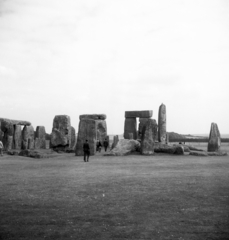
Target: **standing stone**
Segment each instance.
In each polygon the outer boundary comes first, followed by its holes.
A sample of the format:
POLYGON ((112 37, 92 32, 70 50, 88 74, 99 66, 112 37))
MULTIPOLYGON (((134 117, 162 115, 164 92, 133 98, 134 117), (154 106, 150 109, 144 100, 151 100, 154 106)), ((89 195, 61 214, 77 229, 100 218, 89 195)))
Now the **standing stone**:
POLYGON ((22 141, 22 135, 21 126, 19 125, 14 125, 13 141, 13 149, 21 150, 19 149, 21 149, 22 141))
POLYGON ((1 129, 4 134, 3 139, 4 150, 5 149, 7 151, 12 149, 13 142, 13 138, 14 128, 12 122, 7 120, 2 120, 1 123, 1 129))
POLYGON ((32 125, 28 126, 24 126, 23 130, 22 131, 22 149, 34 149, 34 129, 32 125))
POLYGON ((102 143, 103 143, 107 135, 107 128, 106 121, 104 120, 96 120, 96 125, 97 135, 97 139, 102 143))
POLYGON ((169 133, 167 133, 166 136, 166 144, 169 144, 169 133))
POLYGON ((146 155, 153 155, 154 153, 154 136, 155 120, 151 119, 148 119, 148 120, 143 127, 141 143, 141 154, 146 155))
POLYGON ((116 147, 118 142, 119 142, 119 136, 117 135, 116 134, 113 138, 113 142, 111 148, 112 149, 116 147))
POLYGON ((84 154, 83 149, 83 145, 86 139, 87 139, 90 147, 90 155, 94 155, 96 151, 96 140, 97 136, 96 127, 96 120, 90 119, 84 118, 86 119, 81 119, 79 123, 78 135, 77 137, 76 150, 75 152, 76 156, 83 156, 84 154))
POLYGON ((51 136, 51 143, 52 147, 69 147, 71 144, 71 128, 70 117, 66 115, 56 115, 53 121, 53 126, 51 136))
POLYGON ((129 139, 133 139, 133 133, 129 133, 129 139))
POLYGON ((159 108, 158 121, 158 141, 164 143, 166 142, 166 106, 163 104, 161 104, 159 108))
POLYGON ((45 149, 50 149, 50 140, 46 140, 46 144, 45 149))
POLYGON ((75 128, 71 126, 71 144, 70 148, 73 149, 75 148, 76 140, 76 135, 75 128))
POLYGON ((131 118, 125 118, 124 131, 124 137, 125 139, 129 139, 129 133, 133 133, 133 138, 136 139, 137 139, 137 130, 136 125, 137 127, 137 122, 135 117, 131 118))
POLYGON ((149 118, 139 118, 138 133, 138 138, 141 139, 144 125, 147 123, 149 118))
POLYGON ((208 144, 208 151, 211 152, 219 151, 220 150, 221 140, 220 133, 218 127, 216 123, 212 123, 211 126, 209 137, 208 144))
POLYGON ((35 134, 35 148, 40 149, 45 149, 46 147, 46 134, 45 127, 43 126, 37 126, 35 134))

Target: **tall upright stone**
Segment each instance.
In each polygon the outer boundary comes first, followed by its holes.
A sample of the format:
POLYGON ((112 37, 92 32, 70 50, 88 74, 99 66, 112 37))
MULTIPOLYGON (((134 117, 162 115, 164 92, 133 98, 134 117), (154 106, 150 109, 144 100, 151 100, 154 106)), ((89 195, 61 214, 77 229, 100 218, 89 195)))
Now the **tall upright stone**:
POLYGON ((159 108, 158 119, 158 141, 164 143, 166 142, 166 106, 163 104, 161 104, 159 108))
POLYGON ((97 135, 97 139, 102 143, 103 143, 107 135, 107 128, 106 121, 104 120, 96 120, 96 125, 97 135))
POLYGON ((37 143, 35 144, 36 148, 41 149, 45 149, 46 147, 46 134, 45 127, 43 126, 37 126, 35 134, 35 138, 37 143))
POLYGON ((34 129, 32 125, 28 126, 24 126, 23 130, 22 131, 22 149, 34 149, 34 129))
POLYGON ((75 152, 76 156, 80 156, 84 155, 83 149, 83 145, 86 139, 87 139, 90 147, 90 154, 93 155, 95 154, 96 150, 96 141, 97 137, 96 124, 96 120, 84 118, 80 120, 79 125, 77 140, 75 152))
POLYGON ((70 147, 71 143, 71 126, 70 117, 66 115, 56 115, 53 121, 53 126, 51 136, 51 145, 53 148, 60 147, 64 148, 69 147, 70 147))
POLYGON ((2 120, 1 123, 1 129, 4 134, 3 139, 3 143, 5 151, 6 150, 11 150, 13 145, 13 139, 14 127, 11 121, 6 120, 2 120))
POLYGON ((209 137, 208 144, 208 151, 211 152, 219 151, 220 150, 221 140, 220 133, 218 127, 216 123, 212 123, 211 126, 209 137))
POLYGON ((146 155, 153 155, 154 153, 154 136, 155 122, 157 122, 153 119, 148 119, 148 121, 144 124, 142 133, 141 146, 141 154, 146 155))
POLYGON ((113 142, 111 146, 111 149, 115 148, 117 145, 119 141, 119 136, 117 135, 116 134, 113 138, 113 142))
POLYGON ((22 134, 21 125, 14 125, 13 141, 13 147, 11 148, 18 150, 22 149, 21 148, 22 142, 22 134))
POLYGON ((75 128, 71 126, 71 144, 70 148, 73 149, 75 148, 76 140, 76 135, 75 128))
POLYGON ((124 129, 124 137, 125 139, 129 139, 129 133, 133 133, 133 139, 137 139, 137 124, 136 117, 129 117, 131 118, 127 117, 129 118, 125 118, 124 129))

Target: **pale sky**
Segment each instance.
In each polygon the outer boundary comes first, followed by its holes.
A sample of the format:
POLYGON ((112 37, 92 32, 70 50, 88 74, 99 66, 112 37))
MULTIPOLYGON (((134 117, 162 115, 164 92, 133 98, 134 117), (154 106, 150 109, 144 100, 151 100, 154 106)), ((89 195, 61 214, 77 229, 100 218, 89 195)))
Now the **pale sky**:
POLYGON ((209 133, 211 122, 217 123, 221 134, 229 133, 229 0, 64 0, 0 0, 0 117, 30 121, 35 129, 37 125, 45 126, 47 133, 51 132, 53 120, 55 115, 65 114, 71 116, 71 124, 78 132, 79 115, 84 114, 102 113, 107 115, 108 134, 122 134, 124 130, 124 112, 132 110, 153 110, 153 118, 158 121, 158 110, 161 103, 166 104, 167 114, 167 130, 185 134, 209 133))

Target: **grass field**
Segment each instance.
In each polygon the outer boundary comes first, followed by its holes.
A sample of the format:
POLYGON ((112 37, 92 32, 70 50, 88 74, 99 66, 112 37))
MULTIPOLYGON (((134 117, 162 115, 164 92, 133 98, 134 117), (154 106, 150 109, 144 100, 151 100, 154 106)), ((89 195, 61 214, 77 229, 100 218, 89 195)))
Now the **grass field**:
POLYGON ((208 157, 180 156, 161 154, 149 157, 138 155, 131 155, 123 157, 106 157, 99 155, 91 157, 89 163, 82 162, 82 157, 76 157, 71 154, 64 154, 59 157, 48 159, 34 159, 22 157, 3 156, 0 160, 0 239, 115 239, 202 239, 229 239, 229 157, 208 157))

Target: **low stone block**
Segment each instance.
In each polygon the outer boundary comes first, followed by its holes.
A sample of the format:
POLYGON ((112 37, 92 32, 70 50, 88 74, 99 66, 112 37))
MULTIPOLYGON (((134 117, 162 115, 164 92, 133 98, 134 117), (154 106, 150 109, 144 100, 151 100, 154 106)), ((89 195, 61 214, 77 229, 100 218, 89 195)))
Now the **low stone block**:
POLYGON ((85 119, 101 120, 105 120, 106 119, 106 115, 104 114, 82 114, 84 115, 80 115, 79 118, 80 120, 85 119))

